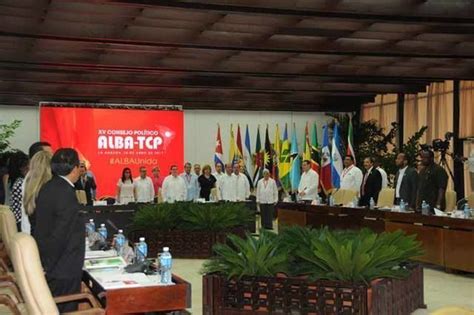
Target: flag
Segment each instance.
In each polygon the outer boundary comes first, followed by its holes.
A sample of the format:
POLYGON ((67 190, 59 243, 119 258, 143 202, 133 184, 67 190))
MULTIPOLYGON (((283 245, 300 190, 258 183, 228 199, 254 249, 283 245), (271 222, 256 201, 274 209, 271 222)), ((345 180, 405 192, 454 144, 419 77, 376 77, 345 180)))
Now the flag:
POLYGON ((331 157, 331 161, 332 169, 331 167, 332 185, 335 188, 340 188, 340 182, 342 175, 343 168, 343 164, 342 143, 339 134, 339 124, 336 122, 334 125, 332 144, 331 157))
POLYGON ((273 171, 272 169, 273 179, 275 180, 278 187, 281 187, 281 183, 279 179, 279 160, 281 152, 281 142, 279 126, 277 123, 275 131, 275 135, 273 147, 273 171))
POLYGON ((229 146, 230 146, 229 153, 229 163, 231 163, 233 165, 236 161, 235 162, 237 147, 236 149, 236 144, 234 136, 233 127, 233 126, 231 123, 230 130, 230 137, 229 146))
POLYGON ((356 160, 355 153, 353 147, 353 131, 352 116, 349 120, 348 132, 348 136, 347 145, 346 155, 351 156, 353 157, 354 163, 355 164, 356 164, 356 160))
POLYGON ((218 125, 217 135, 216 138, 216 142, 214 158, 214 163, 216 164, 220 163, 222 166, 222 167, 224 166, 223 159, 223 153, 221 137, 220 132, 220 126, 218 125))
POLYGON ((309 136, 308 123, 306 123, 305 132, 305 137, 303 149, 303 160, 306 160, 311 161, 311 149, 310 140, 309 136))
POLYGON ((246 127, 245 141, 245 145, 243 155, 244 162, 247 173, 253 175, 253 162, 252 158, 251 147, 249 131, 248 124, 246 127))
POLYGON ((328 127, 327 125, 323 127, 323 141, 322 146, 321 169, 320 180, 323 190, 327 196, 332 190, 331 167, 331 156, 329 148, 329 140, 328 127))
POLYGON ((321 158, 320 157, 320 150, 318 142, 317 133, 317 127, 315 122, 313 125, 311 141, 311 165, 312 169, 319 173, 320 173, 320 165, 319 163, 321 158))
POLYGON ((265 143, 264 162, 264 168, 268 169, 271 173, 273 177, 273 175, 272 170, 273 172, 273 154, 270 140, 269 136, 268 127, 268 123, 266 127, 265 138, 265 143))
POLYGON ((260 132, 259 127, 258 125, 257 131, 257 135, 255 151, 255 167, 253 179, 254 186, 256 187, 258 180, 262 178, 262 174, 264 165, 264 155, 263 157, 264 152, 262 151, 260 137, 260 132))
POLYGON ((294 125, 292 137, 290 154, 291 156, 291 165, 290 174, 291 190, 293 191, 297 191, 298 189, 299 184, 301 176, 301 163, 299 154, 298 150, 296 130, 296 126, 294 125))
POLYGON ((287 126, 285 123, 285 127, 281 149, 279 159, 279 175, 281 184, 283 188, 287 191, 291 191, 290 172, 290 143, 288 137, 288 133, 287 126))
POLYGON ((238 124, 238 126, 236 138, 236 148, 235 157, 234 159, 237 164, 238 162, 240 166, 243 166, 243 155, 242 144, 240 128, 240 124, 238 124))

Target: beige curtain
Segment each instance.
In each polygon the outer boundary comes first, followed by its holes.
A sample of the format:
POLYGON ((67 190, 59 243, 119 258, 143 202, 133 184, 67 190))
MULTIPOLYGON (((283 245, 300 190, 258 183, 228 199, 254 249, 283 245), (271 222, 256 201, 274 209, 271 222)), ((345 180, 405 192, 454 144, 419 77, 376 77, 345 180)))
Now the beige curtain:
MULTIPOLYGON (((439 138, 444 140, 446 132, 453 131, 453 81, 444 81, 446 82, 433 83, 428 87, 427 92, 410 95, 405 95, 404 116, 404 142, 423 126, 428 126, 426 133, 420 141, 422 144, 426 143, 431 144, 433 140, 439 138)), ((447 163, 452 172, 453 170, 453 160, 447 155, 447 163)), ((453 189, 453 184, 450 178, 448 186, 449 191, 453 189)), ((438 161, 440 156, 436 153, 438 161)))
POLYGON ((429 126, 421 142, 431 143, 433 139, 439 138, 444 139, 445 133, 453 130, 453 81, 446 81, 441 83, 432 83, 428 88, 426 93, 420 93, 413 95, 405 95, 404 118, 404 142, 423 126, 429 126))
POLYGON ((474 118, 474 81, 461 81, 460 84, 460 138, 474 137, 474 126, 473 122, 474 118))
POLYGON ((383 94, 381 95, 377 95, 374 102, 362 105, 361 110, 361 121, 366 121, 374 119, 378 121, 380 125, 386 132, 391 129, 391 123, 397 121, 397 94, 383 94))
POLYGON ((470 167, 474 167, 470 165, 474 164, 474 163, 474 139, 470 140, 468 140, 464 141, 464 156, 470 159, 464 163, 464 178, 465 192, 465 196, 469 196, 470 194, 474 193, 474 172, 471 172, 471 171, 470 167))

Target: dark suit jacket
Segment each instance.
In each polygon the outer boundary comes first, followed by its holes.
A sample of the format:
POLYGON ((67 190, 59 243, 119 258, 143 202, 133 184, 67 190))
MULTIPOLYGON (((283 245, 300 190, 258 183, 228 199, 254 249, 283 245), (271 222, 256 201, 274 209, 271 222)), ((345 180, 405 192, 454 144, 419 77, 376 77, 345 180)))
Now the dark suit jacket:
POLYGON ((66 180, 60 177, 55 176, 41 188, 36 204, 35 215, 35 227, 33 236, 38 245, 42 265, 46 273, 47 279, 68 279, 81 277, 84 260, 85 250, 85 228, 81 217, 79 211, 81 207, 76 197, 75 188, 70 185, 66 180))
MULTIPOLYGON (((418 174, 416 170, 412 167, 408 167, 405 172, 401 180, 400 193, 400 198, 404 200, 404 201, 408 203, 410 208, 415 209, 416 205, 417 190, 418 178, 418 174)), ((399 171, 397 171, 394 184, 395 190, 397 186, 399 178, 399 171)))
POLYGON ((84 190, 86 195, 87 203, 87 205, 93 205, 92 194, 92 190, 94 190, 97 188, 94 180, 92 177, 86 176, 85 178, 85 182, 83 185, 82 180, 83 179, 79 179, 75 184, 76 191, 77 190, 84 190))
MULTIPOLYGON (((361 187, 361 197, 359 202, 360 206, 369 206, 370 200, 372 198, 374 198, 374 201, 377 202, 379 193, 381 189, 382 185, 382 177, 380 172, 374 166, 371 171, 366 180, 365 185, 361 187)), ((364 185, 364 182, 361 184, 364 185)))

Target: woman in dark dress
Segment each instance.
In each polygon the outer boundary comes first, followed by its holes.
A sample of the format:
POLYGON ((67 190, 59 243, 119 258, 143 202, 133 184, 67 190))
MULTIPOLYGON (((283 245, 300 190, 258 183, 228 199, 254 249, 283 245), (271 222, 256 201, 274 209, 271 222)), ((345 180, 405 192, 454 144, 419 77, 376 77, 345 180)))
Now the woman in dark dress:
POLYGON ((202 170, 203 174, 199 176, 198 181, 200 185, 200 198, 204 198, 208 202, 210 198, 211 189, 215 187, 217 179, 211 174, 211 168, 209 165, 205 165, 202 170))

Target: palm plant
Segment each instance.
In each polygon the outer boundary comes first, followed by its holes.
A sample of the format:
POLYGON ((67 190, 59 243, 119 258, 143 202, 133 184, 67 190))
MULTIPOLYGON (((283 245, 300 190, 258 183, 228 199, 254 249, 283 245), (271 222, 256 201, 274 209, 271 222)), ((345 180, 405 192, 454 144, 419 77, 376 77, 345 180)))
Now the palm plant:
POLYGON ((369 282, 374 279, 383 277, 400 278, 405 276, 410 272, 401 266, 402 263, 422 254, 421 244, 415 240, 415 235, 407 236, 401 231, 389 233, 383 233, 379 235, 367 229, 363 229, 351 237, 347 237, 344 233, 333 233, 327 230, 318 238, 312 238, 310 247, 300 247, 293 253, 302 260, 299 271, 308 275, 313 279, 323 279, 356 282, 369 282))
POLYGON ((235 235, 229 235, 228 238, 230 245, 224 244, 215 244, 214 249, 216 256, 209 261, 205 263, 202 272, 205 273, 212 273, 217 272, 227 276, 229 279, 235 277, 240 278, 244 276, 274 276, 279 272, 285 272, 287 268, 287 252, 282 250, 281 241, 276 234, 268 231, 262 231, 259 237, 255 237, 249 234, 243 239, 235 235))
POLYGON ((153 230, 163 231, 172 230, 177 226, 179 217, 178 214, 180 207, 179 203, 171 204, 155 204, 145 205, 140 208, 135 214, 133 220, 133 224, 136 229, 153 230))
POLYGON ((254 220, 254 217, 248 208, 246 208, 244 204, 234 203, 204 204, 194 203, 180 210, 180 228, 184 230, 198 230, 216 232, 234 228, 240 226, 246 225, 254 220))

